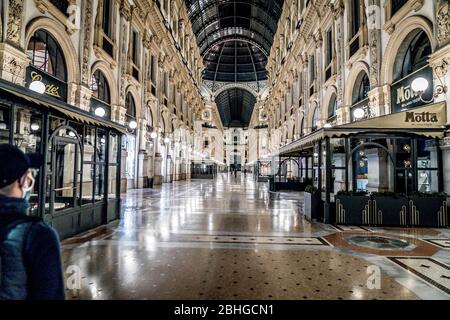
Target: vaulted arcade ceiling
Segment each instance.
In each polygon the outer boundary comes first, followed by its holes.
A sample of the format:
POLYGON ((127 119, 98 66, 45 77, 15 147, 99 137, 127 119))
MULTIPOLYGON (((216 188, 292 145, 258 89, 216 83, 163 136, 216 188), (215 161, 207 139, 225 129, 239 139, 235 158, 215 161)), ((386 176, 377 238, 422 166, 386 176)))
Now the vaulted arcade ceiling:
MULTIPOLYGON (((192 25, 204 62, 206 69, 203 76, 205 80, 224 83, 256 82, 259 87, 259 82, 267 79, 266 64, 276 31, 279 18, 282 11, 283 0, 186 0, 186 4, 192 25)), ((249 92, 244 89, 232 88, 218 95, 216 101, 224 126, 247 126, 251 116, 256 99, 250 99, 249 92)))

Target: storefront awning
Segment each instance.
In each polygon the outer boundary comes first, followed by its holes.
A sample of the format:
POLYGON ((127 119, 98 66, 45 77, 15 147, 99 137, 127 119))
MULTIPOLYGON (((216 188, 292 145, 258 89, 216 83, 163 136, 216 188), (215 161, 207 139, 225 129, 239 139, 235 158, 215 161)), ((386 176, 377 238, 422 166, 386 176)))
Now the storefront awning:
POLYGON ((365 133, 384 134, 405 134, 422 136, 434 139, 439 139, 444 138, 447 120, 446 104, 445 101, 425 106, 387 115, 361 121, 345 124, 330 128, 323 128, 289 144, 280 148, 280 155, 287 154, 304 149, 316 142, 325 138, 341 138, 365 133))
POLYGON ((39 97, 34 97, 35 94, 20 86, 14 85, 1 81, 0 84, 0 92, 5 92, 10 95, 27 101, 32 103, 61 113, 65 115, 69 118, 86 124, 104 127, 114 129, 122 133, 126 133, 126 127, 108 120, 96 116, 63 102, 55 102, 45 96, 39 97))

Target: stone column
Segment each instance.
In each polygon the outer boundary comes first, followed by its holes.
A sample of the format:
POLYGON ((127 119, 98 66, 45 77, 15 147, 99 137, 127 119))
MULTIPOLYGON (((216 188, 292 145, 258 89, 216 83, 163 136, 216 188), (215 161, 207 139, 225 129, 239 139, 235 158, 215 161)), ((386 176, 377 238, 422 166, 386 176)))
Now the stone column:
POLYGON ((144 151, 140 150, 138 154, 137 165, 137 188, 141 189, 144 185, 144 161, 145 155, 144 151))
POLYGON ((161 154, 159 151, 160 146, 159 145, 159 140, 157 137, 154 142, 154 148, 156 148, 156 152, 155 152, 153 176, 154 180, 154 185, 161 185, 163 182, 162 167, 162 163, 163 159, 161 154))
POLYGON ((121 193, 125 193, 126 192, 128 187, 127 183, 126 168, 127 162, 126 164, 127 158, 127 151, 124 149, 122 149, 121 152, 121 172, 120 176, 121 178, 121 182, 120 189, 121 193))

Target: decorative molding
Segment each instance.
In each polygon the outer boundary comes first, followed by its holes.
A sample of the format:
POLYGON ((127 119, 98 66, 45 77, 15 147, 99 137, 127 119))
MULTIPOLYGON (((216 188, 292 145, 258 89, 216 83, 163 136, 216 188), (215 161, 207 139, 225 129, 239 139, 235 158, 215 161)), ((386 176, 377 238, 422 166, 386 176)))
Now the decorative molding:
POLYGON ((24 10, 24 4, 23 0, 10 0, 9 3, 8 19, 6 37, 6 41, 18 47, 20 46, 20 41, 22 26, 22 15, 24 10))
POLYGON ((84 25, 83 53, 81 76, 82 83, 88 85, 90 81, 90 69, 89 67, 91 47, 92 22, 93 12, 92 1, 86 1, 85 3, 84 20, 85 18, 84 25))
POLYGON ((442 47, 450 42, 450 0, 440 0, 438 4, 436 16, 437 39, 440 46, 442 47))

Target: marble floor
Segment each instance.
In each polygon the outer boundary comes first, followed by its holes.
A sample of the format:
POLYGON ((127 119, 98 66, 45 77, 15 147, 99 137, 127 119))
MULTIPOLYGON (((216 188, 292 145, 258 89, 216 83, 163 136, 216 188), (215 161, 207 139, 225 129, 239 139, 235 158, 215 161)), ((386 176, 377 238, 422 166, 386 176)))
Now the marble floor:
POLYGON ((119 222, 93 230, 63 242, 63 259, 66 269, 67 299, 285 299, 289 300, 330 299, 336 300, 359 299, 450 299, 450 229, 410 229, 334 226, 308 222, 302 215, 302 195, 298 193, 269 193, 266 183, 255 183, 250 175, 234 177, 224 174, 213 180, 197 180, 176 182, 151 190, 132 190, 123 196, 122 218, 119 222))

